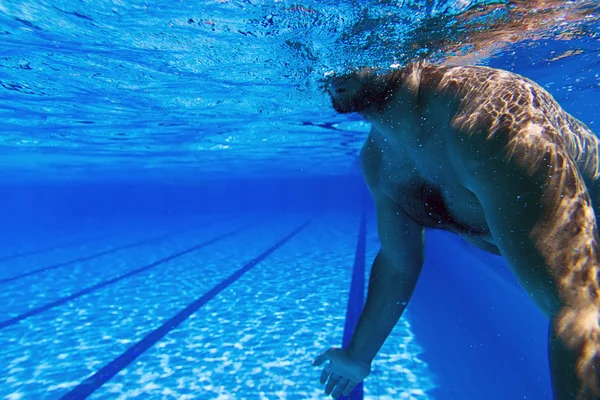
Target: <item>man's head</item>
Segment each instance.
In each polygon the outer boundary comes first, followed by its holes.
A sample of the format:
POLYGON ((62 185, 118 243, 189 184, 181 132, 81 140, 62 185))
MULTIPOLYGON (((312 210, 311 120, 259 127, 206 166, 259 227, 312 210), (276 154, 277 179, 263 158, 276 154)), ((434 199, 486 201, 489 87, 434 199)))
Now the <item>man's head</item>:
POLYGON ((377 75, 375 69, 367 68, 363 68, 347 74, 336 76, 332 76, 326 83, 326 89, 331 97, 333 107, 340 113, 347 113, 367 111, 373 107, 380 108, 392 95, 396 87, 395 81, 384 75, 377 75))

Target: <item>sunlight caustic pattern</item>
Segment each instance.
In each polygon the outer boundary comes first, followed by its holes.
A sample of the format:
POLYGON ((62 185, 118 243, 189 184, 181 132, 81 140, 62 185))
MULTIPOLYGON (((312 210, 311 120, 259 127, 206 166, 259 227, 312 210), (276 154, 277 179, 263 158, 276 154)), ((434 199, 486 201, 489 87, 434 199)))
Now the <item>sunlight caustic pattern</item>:
MULTIPOLYGON (((323 218, 316 220, 214 297, 106 382, 101 373, 100 385, 90 398, 198 398, 199 393, 208 398, 236 399, 269 398, 324 398, 310 363, 318 349, 340 342, 343 332, 350 273, 340 275, 343 279, 329 279, 353 263, 357 226, 356 219, 323 218)), ((0 329, 3 365, 0 375, 0 397, 11 399, 44 398, 84 398, 77 386, 181 310, 195 298, 204 294, 233 272, 287 234, 303 220, 290 217, 241 230, 195 251, 73 299, 13 325, 0 329)), ((154 246, 140 246, 82 262, 78 268, 72 267, 53 273, 50 280, 38 275, 36 289, 20 301, 52 301, 52 287, 59 286, 74 291, 85 282, 84 275, 95 272, 97 281, 107 281, 152 260, 157 260, 233 229, 248 225, 249 221, 229 221, 222 224, 163 239, 154 246)), ((419 359, 420 348, 410 326, 410 317, 398 325, 379 356, 373 375, 366 384, 365 399, 427 398, 426 392, 434 387, 426 363, 419 359)), ((367 261, 377 252, 377 238, 372 234, 367 241, 367 261)), ((3 288, 8 300, 19 289, 14 281, 3 288)), ((102 241, 115 246, 126 239, 119 237, 102 241)), ((14 268, 37 259, 11 261, 14 268)))

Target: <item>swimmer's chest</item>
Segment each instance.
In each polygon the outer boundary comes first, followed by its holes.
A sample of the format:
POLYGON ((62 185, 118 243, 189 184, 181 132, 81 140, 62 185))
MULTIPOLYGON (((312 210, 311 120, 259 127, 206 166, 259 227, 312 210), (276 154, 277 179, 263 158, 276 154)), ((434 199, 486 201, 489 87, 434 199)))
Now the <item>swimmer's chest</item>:
POLYGON ((450 164, 443 156, 431 157, 429 162, 415 162, 399 154, 390 155, 393 159, 386 160, 385 151, 382 155, 382 168, 380 173, 382 188, 410 218, 423 226, 445 230, 461 234, 475 236, 489 236, 489 231, 481 205, 474 194, 461 185, 450 164))
POLYGON ((480 206, 475 199, 465 198, 460 205, 456 194, 421 179, 417 179, 389 189, 390 194, 395 200, 399 207, 412 219, 422 226, 444 230, 466 235, 485 236, 490 233, 480 206))

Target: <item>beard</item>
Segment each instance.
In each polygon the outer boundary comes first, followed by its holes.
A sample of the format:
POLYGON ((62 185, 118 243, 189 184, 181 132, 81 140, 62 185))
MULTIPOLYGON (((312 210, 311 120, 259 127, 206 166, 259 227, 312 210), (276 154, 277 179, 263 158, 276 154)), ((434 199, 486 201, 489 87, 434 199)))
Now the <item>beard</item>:
POLYGON ((376 90, 375 88, 365 87, 360 90, 352 94, 338 93, 337 96, 331 96, 331 102, 334 109, 340 114, 359 113, 366 111, 375 107, 379 110, 387 102, 393 93, 389 90, 376 90))
POLYGON ((389 99, 393 93, 396 86, 394 80, 388 80, 383 76, 378 76, 370 70, 362 70, 353 72, 349 74, 331 78, 327 85, 327 90, 331 98, 331 102, 333 107, 338 113, 345 114, 357 112, 360 113, 368 110, 374 107, 381 109, 389 99))
POLYGON ((362 91, 351 96, 341 96, 336 98, 332 97, 331 99, 333 108, 339 113, 342 114, 355 113, 355 112, 359 113, 369 108, 373 103, 372 99, 367 91, 362 91))

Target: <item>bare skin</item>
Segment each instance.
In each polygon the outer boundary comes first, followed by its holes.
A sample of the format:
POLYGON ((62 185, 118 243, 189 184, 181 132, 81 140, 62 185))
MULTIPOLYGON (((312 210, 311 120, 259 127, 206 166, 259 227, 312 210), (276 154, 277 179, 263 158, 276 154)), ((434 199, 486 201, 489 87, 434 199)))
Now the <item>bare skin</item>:
POLYGON ((361 153, 362 171, 375 203, 381 248, 373 263, 366 304, 348 349, 332 348, 317 356, 314 365, 326 363, 321 376, 326 392, 335 398, 348 393, 369 374, 372 361, 402 314, 414 290, 423 262, 425 227, 453 231, 483 250, 502 255, 532 300, 550 318, 549 337, 549 359, 555 400, 579 400, 600 399, 600 314, 600 247, 596 223, 600 202, 599 141, 585 125, 565 112, 543 88, 520 76, 503 71, 482 67, 444 67, 412 62, 402 70, 381 74, 368 69, 332 78, 327 86, 334 108, 341 113, 358 112, 373 125, 361 153))

